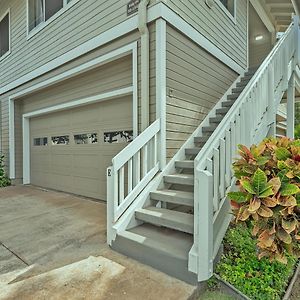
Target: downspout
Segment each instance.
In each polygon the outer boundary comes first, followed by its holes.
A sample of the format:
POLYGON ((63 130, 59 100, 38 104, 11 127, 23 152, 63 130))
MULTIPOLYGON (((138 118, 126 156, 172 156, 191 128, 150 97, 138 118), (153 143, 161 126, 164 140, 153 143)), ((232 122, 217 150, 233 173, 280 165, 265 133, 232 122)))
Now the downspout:
POLYGON ((150 1, 151 0, 142 0, 139 5, 138 14, 139 17, 138 28, 141 35, 141 131, 144 131, 149 125, 149 89, 150 81, 149 77, 150 77, 149 73, 150 65, 150 51, 149 32, 147 24, 147 7, 150 1))

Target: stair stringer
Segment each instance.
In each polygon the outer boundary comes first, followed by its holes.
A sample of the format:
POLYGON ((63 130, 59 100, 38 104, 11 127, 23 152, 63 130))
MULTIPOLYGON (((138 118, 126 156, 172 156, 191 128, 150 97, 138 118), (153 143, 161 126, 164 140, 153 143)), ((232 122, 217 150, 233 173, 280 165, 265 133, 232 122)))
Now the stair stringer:
MULTIPOLYGON (((244 75, 245 71, 240 74, 228 89, 222 97, 210 111, 202 122, 181 147, 171 160, 167 164, 153 179, 145 188, 127 210, 120 218, 117 223, 113 225, 113 238, 112 242, 115 240, 118 233, 123 232, 127 230, 136 227, 142 223, 135 218, 135 211, 151 203, 150 197, 150 193, 162 188, 163 188, 164 184, 163 180, 164 176, 172 174, 176 171, 175 166, 175 162, 185 159, 185 149, 190 148, 194 146, 194 137, 203 137, 202 128, 210 124, 209 119, 215 117, 216 117, 216 110, 222 107, 222 103, 227 101, 227 96, 231 94, 233 90, 244 75)), ((195 269, 191 272, 197 273, 195 269)), ((190 264, 195 266, 198 264, 190 264)))

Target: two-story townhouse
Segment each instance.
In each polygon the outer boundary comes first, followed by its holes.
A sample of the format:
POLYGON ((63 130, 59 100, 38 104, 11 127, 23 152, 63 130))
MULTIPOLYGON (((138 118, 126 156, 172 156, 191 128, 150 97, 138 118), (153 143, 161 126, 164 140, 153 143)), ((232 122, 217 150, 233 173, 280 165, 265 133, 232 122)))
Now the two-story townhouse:
MULTIPOLYGON (((298 14, 300 7, 296 1, 219 0, 111 0, 107 1, 81 0, 0 0, 0 98, 1 102, 0 137, 0 149, 6 158, 9 176, 15 184, 29 184, 108 201, 108 242, 115 248, 182 279, 194 282, 208 276, 199 274, 199 248, 196 244, 199 225, 193 214, 198 199, 195 195, 194 159, 204 145, 211 144, 213 153, 221 153, 231 143, 239 142, 238 138, 229 140, 229 136, 235 134, 234 127, 228 129, 219 147, 212 145, 209 139, 235 108, 233 104, 240 96, 248 83, 257 86, 250 79, 268 55, 270 61, 285 45, 293 29, 295 42, 298 25, 289 26, 292 21, 292 14, 298 14), (289 28, 281 43, 270 52, 276 43, 276 34, 289 28), (207 132, 207 137, 198 137, 198 144, 190 145, 196 134, 207 132), (170 192, 154 193, 163 187, 170 192), (142 210, 146 204, 156 209, 142 210), (171 228, 172 232, 165 232, 160 228, 171 228), (169 251, 174 247, 179 249, 175 254, 169 251), (165 263, 156 258, 160 254, 165 263), (143 247, 151 249, 152 256, 143 247), (163 249, 166 242, 171 248, 163 249)), ((295 45, 291 41, 284 53, 288 60, 278 66, 278 74, 294 80, 282 89, 288 92, 287 98, 291 100, 297 81, 295 45)), ((230 186, 230 173, 226 173, 227 184, 221 177, 234 154, 221 156, 212 160, 212 166, 208 168, 219 179, 213 191, 224 199, 224 189, 230 186)), ((247 112, 239 110, 238 117, 230 123, 246 132, 250 123, 244 124, 247 112)), ((218 244, 229 218, 219 213, 218 228, 214 242, 218 244)), ((259 91, 273 87, 277 79, 273 74, 273 81, 266 77, 259 91)), ((260 119, 254 125, 263 124, 264 111, 257 110, 260 119)), ((207 262, 211 265, 216 249, 207 262)), ((257 74, 257 81, 265 71, 257 74)), ((228 207, 224 205, 224 212, 228 213, 228 207)), ((214 234, 207 230, 207 236, 214 234)), ((289 107, 288 114, 294 113, 289 107)), ((205 178, 200 182, 205 185, 205 178)))

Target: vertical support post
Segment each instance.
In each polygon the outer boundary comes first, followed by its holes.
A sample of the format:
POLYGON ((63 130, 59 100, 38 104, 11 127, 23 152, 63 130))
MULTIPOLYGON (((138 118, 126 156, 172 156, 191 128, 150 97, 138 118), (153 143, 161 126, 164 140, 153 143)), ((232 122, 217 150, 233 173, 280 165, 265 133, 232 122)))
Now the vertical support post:
POLYGON ((300 35, 299 20, 299 16, 297 15, 296 14, 293 18, 294 25, 295 29, 295 34, 296 52, 295 59, 296 59, 295 63, 296 65, 299 64, 300 66, 300 35))
POLYGON ((196 175, 195 188, 195 204, 198 203, 197 208, 197 215, 195 215, 195 226, 197 226, 198 236, 197 244, 198 252, 198 281, 204 281, 209 279, 213 274, 213 254, 214 250, 213 239, 213 200, 212 202, 213 194, 213 177, 211 173, 207 171, 199 170, 198 167, 195 171, 196 175))
POLYGON ((274 68, 273 64, 269 67, 268 76, 268 123, 270 126, 269 132, 268 135, 270 136, 274 136, 275 138, 276 132, 276 119, 275 102, 274 104, 275 99, 275 95, 274 72, 274 68))
POLYGON ((160 120, 160 130, 158 147, 159 151, 160 168, 163 169, 166 164, 166 127, 166 111, 167 89, 167 73, 166 58, 167 60, 166 40, 167 28, 166 21, 162 19, 158 19, 156 22, 156 118, 160 120))
POLYGON ((291 77, 288 85, 287 96, 287 137, 292 138, 293 140, 294 136, 295 116, 295 77, 294 72, 291 77))
POLYGON ((114 200, 114 184, 113 167, 108 167, 107 170, 107 243, 111 246, 114 239, 115 239, 116 235, 116 234, 113 229, 114 219, 114 210, 115 212, 114 205, 115 205, 114 200))
POLYGON ((29 118, 25 118, 24 115, 22 120, 23 134, 23 184, 30 184, 30 123, 29 118))
POLYGON ((15 111, 14 100, 10 98, 9 99, 9 125, 9 175, 10 179, 15 179, 15 111))

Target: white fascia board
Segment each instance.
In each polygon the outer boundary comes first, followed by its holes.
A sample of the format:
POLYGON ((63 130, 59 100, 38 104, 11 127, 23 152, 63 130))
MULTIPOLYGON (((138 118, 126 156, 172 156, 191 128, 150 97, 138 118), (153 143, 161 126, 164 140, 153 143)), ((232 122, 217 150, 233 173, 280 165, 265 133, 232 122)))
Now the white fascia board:
POLYGON ((242 67, 236 62, 226 54, 192 26, 180 17, 180 16, 164 5, 162 8, 162 15, 164 19, 178 30, 188 37, 197 44, 204 49, 214 56, 233 70, 240 74, 245 71, 243 67, 242 67))
POLYGON ((264 24, 268 30, 269 32, 274 33, 276 30, 274 25, 270 19, 270 18, 265 10, 262 5, 260 1, 256 0, 250 0, 250 2, 254 8, 261 20, 264 24))
MULTIPOLYGON (((0 95, 4 94, 9 91, 14 89, 65 64, 85 54, 135 30, 138 28, 138 16, 136 15, 132 17, 99 35, 62 55, 29 73, 4 86, 5 87, 0 88, 0 95)), ((175 27, 185 35, 192 39, 196 43, 221 61, 236 72, 240 74, 243 72, 243 68, 236 62, 211 42, 188 23, 163 3, 159 3, 149 8, 148 15, 148 23, 158 19, 162 18, 175 27)))

